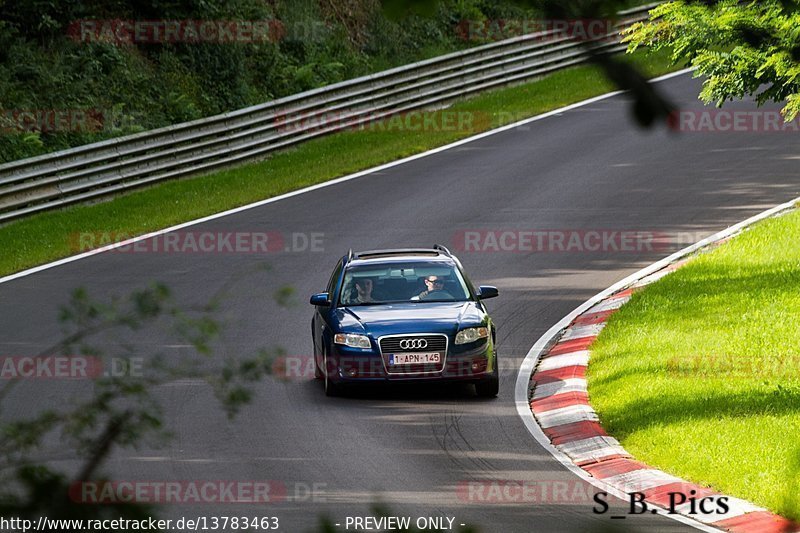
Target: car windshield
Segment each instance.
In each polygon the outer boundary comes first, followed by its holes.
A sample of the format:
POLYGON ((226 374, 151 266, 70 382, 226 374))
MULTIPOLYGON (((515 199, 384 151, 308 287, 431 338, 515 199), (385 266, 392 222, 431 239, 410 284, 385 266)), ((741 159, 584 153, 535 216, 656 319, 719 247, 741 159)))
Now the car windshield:
POLYGON ((415 261, 406 263, 395 263, 353 266, 346 270, 339 304, 348 306, 361 305, 373 305, 404 302, 442 302, 465 301, 470 299, 470 293, 460 271, 452 265, 440 262, 415 261))

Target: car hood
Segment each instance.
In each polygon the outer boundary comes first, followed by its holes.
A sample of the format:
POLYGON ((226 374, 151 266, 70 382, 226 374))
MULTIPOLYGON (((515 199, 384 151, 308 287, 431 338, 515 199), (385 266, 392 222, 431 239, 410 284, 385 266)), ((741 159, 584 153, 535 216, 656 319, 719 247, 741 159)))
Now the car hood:
POLYGON ((360 325, 364 330, 376 337, 391 334, 414 333, 453 333, 462 324, 480 324, 485 316, 475 301, 462 302, 406 302, 394 304, 372 305, 347 307, 340 309, 340 323, 343 327, 360 325))

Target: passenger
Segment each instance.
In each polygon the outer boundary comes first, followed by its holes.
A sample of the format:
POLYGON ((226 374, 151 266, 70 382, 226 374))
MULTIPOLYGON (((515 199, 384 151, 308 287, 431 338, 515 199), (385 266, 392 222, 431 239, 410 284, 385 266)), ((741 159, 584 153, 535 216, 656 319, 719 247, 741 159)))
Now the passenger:
POLYGON ((353 304, 368 303, 373 303, 381 301, 381 299, 379 295, 373 293, 374 282, 372 278, 355 278, 355 285, 356 293, 352 302, 353 304))
POLYGON ((356 304, 360 303, 368 303, 372 302, 372 295, 373 283, 371 279, 367 278, 358 278, 354 280, 354 286, 356 290, 352 302, 356 304))

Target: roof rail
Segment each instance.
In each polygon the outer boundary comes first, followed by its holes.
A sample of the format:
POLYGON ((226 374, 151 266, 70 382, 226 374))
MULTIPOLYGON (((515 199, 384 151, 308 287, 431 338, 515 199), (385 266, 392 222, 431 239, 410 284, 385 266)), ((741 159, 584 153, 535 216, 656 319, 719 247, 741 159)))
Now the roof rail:
POLYGON ((436 255, 437 250, 429 248, 399 248, 397 249, 392 249, 372 250, 356 252, 353 257, 355 259, 359 259, 380 256, 405 255, 418 255, 422 254, 427 255, 436 255))
POLYGON ((441 251, 448 256, 452 257, 452 255, 448 248, 440 244, 433 244, 433 249, 441 251))

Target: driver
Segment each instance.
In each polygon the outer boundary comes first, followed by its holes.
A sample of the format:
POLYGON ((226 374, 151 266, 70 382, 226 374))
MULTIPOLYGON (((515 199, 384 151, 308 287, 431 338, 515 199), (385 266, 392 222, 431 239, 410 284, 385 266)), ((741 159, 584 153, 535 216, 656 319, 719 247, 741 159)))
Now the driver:
POLYGON ((453 296, 448 291, 444 290, 444 279, 435 275, 431 275, 424 279, 426 290, 422 292, 418 295, 412 298, 412 300, 439 299, 453 299, 453 296))

